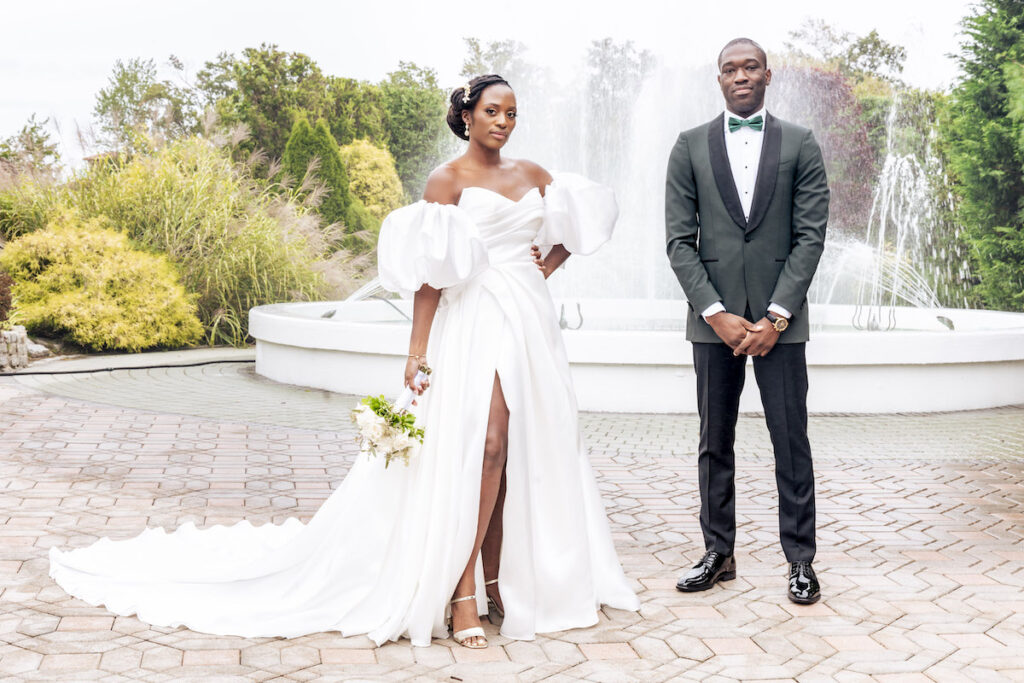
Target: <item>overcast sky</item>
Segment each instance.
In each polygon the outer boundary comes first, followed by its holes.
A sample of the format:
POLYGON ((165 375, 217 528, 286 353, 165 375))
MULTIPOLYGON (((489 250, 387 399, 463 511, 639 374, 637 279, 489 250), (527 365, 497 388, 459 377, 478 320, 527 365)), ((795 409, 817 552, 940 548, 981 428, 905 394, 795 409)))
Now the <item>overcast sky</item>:
POLYGON ((528 45, 531 61, 564 67, 570 79, 591 40, 607 37, 632 41, 668 62, 709 63, 726 40, 743 34, 757 40, 770 50, 781 51, 789 33, 807 18, 822 19, 837 28, 862 35, 875 27, 886 40, 904 45, 908 51, 904 79, 920 87, 947 89, 958 73, 948 54, 958 50, 960 20, 971 11, 971 0, 886 0, 719 2, 680 0, 625 0, 603 6, 595 1, 518 0, 514 2, 429 2, 422 0, 271 2, 264 0, 177 0, 163 4, 138 0, 59 0, 29 2, 5 0, 0 5, 5 37, 0 44, 0 138, 14 134, 33 112, 58 124, 66 159, 73 162, 82 156, 73 131, 89 126, 96 93, 104 87, 116 58, 150 57, 163 67, 172 53, 183 60, 192 74, 222 51, 234 52, 265 42, 310 55, 326 73, 377 81, 402 60, 436 68, 444 85, 458 85, 465 36, 491 40, 511 38, 528 45))

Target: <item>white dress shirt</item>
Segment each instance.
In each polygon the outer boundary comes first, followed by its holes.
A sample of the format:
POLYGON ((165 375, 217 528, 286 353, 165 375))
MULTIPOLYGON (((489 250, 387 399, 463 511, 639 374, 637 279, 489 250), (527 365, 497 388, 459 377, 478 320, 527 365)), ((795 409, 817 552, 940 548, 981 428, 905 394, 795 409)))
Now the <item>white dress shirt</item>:
MULTIPOLYGON (((728 123, 730 118, 746 120, 759 116, 764 120, 767 110, 763 107, 747 117, 741 117, 725 109, 723 123, 727 156, 729 160, 733 178, 740 200, 745 219, 749 221, 750 214, 764 138, 764 127, 759 131, 746 126, 730 132, 728 123)), ((706 319, 711 315, 725 310, 723 303, 719 300, 703 311, 702 316, 706 319)), ((768 310, 788 319, 791 315, 786 309, 774 303, 769 303, 768 310)))
POLYGON ((741 203, 745 219, 749 218, 763 143, 764 130, 757 131, 747 126, 742 127, 733 132, 729 131, 728 123, 730 118, 736 118, 740 120, 748 120, 757 116, 764 118, 765 108, 763 108, 747 117, 740 117, 726 110, 723 120, 726 151, 730 164, 734 181, 741 203))

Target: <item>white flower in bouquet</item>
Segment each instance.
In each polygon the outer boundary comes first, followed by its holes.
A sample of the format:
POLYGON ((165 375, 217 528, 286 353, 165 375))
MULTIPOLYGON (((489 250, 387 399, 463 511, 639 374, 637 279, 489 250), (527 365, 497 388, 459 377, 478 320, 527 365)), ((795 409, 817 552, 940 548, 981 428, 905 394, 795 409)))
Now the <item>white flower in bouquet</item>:
POLYGON ((394 459, 401 459, 407 466, 416 446, 423 442, 424 430, 415 426, 415 416, 402 410, 396 410, 394 406, 382 396, 374 397, 365 397, 352 412, 351 416, 359 431, 358 439, 363 452, 371 456, 384 455, 386 468, 394 459))

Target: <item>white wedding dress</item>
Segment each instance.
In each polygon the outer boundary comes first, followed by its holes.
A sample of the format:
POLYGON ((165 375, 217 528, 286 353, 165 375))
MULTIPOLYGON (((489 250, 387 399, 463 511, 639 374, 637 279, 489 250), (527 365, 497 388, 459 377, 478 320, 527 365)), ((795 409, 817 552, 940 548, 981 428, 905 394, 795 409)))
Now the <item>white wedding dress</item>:
MULTIPOLYGON (((530 245, 564 244, 571 253, 589 254, 608 239, 618 211, 611 190, 566 173, 542 193, 534 188, 517 202, 484 188, 466 188, 457 206, 420 202, 393 212, 382 225, 378 256, 382 285, 408 295, 425 283, 444 289, 426 353, 434 370, 431 388, 421 397, 416 419, 426 430, 425 442, 408 467, 360 455, 343 482, 306 525, 293 518, 281 525, 254 526, 246 522, 200 530, 188 523, 172 533, 153 528, 122 542, 105 538, 88 547, 65 552, 52 548, 50 575, 70 594, 121 615, 135 614, 148 623, 223 635, 292 637, 322 631, 369 635, 377 644, 407 636, 418 647, 447 636, 446 607, 469 556, 476 533, 484 440, 495 371, 499 376, 510 415, 499 586, 506 613, 500 633, 514 639, 595 624, 600 604, 636 611, 640 605, 616 557, 604 507, 579 432, 576 403, 565 350, 548 285, 532 261, 530 245)), ((479 613, 487 613, 479 565, 477 587, 479 613)))

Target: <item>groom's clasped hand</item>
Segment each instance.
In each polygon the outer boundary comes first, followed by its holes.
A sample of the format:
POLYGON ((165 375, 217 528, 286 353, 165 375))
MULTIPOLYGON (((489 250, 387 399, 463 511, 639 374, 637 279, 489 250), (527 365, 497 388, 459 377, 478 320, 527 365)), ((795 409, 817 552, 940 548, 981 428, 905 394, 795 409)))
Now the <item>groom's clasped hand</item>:
POLYGON ((754 324, 740 316, 723 311, 708 316, 707 321, 717 335, 732 349, 735 356, 745 355, 763 357, 770 352, 779 338, 779 334, 766 318, 754 324))

